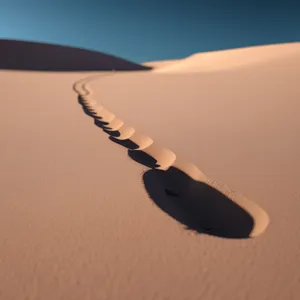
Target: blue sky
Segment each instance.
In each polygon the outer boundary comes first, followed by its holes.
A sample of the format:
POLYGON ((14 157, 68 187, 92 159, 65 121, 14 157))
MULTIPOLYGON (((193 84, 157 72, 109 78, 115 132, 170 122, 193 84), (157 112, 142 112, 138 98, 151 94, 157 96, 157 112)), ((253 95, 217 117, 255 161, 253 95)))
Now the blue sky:
POLYGON ((0 0, 0 38, 6 38, 45 42, 81 47, 116 55, 137 62, 178 58, 185 57, 193 53, 207 51, 265 44, 300 41, 300 1, 255 1, 226 1, 162 0, 158 1, 134 0, 98 0, 72 1, 0 0))

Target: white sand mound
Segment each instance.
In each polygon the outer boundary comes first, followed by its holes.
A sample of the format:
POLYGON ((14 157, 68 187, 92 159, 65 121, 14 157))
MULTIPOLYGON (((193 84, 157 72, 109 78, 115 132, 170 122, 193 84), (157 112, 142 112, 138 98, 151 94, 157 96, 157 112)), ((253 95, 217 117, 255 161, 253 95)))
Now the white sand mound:
POLYGON ((197 53, 183 59, 149 63, 144 65, 155 67, 152 72, 174 72, 178 73, 185 72, 204 72, 221 71, 233 69, 245 66, 248 66, 259 63, 263 63, 285 57, 300 54, 300 43, 286 43, 288 44, 283 44, 263 46, 259 46, 229 50, 216 51, 203 53, 197 53))

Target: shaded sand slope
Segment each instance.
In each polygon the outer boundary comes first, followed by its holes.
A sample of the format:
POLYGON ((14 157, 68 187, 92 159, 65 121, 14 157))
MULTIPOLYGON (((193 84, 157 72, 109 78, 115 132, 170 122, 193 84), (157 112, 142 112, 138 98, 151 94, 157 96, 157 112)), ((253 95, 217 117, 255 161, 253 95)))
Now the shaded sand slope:
POLYGON ((174 72, 178 73, 185 72, 183 73, 198 72, 213 72, 237 68, 259 64, 270 63, 274 60, 286 57, 295 54, 299 54, 300 48, 300 43, 288 43, 286 44, 280 44, 242 48, 201 53, 197 53, 183 59, 157 62, 148 62, 143 65, 154 67, 154 72, 174 72))
POLYGON ((142 66, 129 61, 106 54, 95 51, 71 47, 50 44, 24 41, 0 39, 0 69, 19 70, 32 70, 55 71, 85 71, 118 70, 145 70, 150 68, 142 66))

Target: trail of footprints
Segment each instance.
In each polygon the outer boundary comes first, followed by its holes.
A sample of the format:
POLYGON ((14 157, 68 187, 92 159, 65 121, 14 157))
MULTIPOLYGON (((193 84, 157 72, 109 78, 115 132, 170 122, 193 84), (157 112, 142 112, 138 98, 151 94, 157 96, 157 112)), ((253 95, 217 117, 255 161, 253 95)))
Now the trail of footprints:
POLYGON ((174 152, 155 143, 151 137, 139 132, 134 128, 126 124, 112 112, 105 108, 92 97, 93 95, 92 91, 88 88, 87 83, 100 76, 96 75, 81 80, 75 83, 73 87, 74 91, 78 94, 78 99, 84 110, 88 115, 94 118, 96 124, 99 126, 115 140, 122 141, 130 140, 132 142, 126 144, 126 148, 135 151, 142 151, 157 161, 155 169, 166 170, 173 167, 183 172, 191 178, 196 181, 202 182, 218 190, 250 214, 254 221, 254 225, 249 237, 255 237, 264 232, 269 223, 269 218, 266 212, 255 203, 243 196, 234 192, 225 185, 221 185, 215 181, 208 178, 193 164, 186 161, 182 158, 176 156, 174 152))

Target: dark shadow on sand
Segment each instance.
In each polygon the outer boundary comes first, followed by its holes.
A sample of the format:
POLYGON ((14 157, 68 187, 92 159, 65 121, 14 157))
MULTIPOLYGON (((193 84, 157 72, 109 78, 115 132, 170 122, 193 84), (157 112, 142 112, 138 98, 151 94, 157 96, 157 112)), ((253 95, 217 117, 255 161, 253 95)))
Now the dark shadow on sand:
POLYGON ((150 170, 144 173, 143 178, 144 186, 154 203, 167 214, 188 228, 198 233, 204 233, 225 238, 248 238, 254 226, 254 220, 246 211, 236 204, 226 196, 212 187, 202 182, 196 181, 191 178, 181 171, 171 166, 167 171, 155 170, 150 170))
POLYGON ((112 137, 116 137, 114 138, 120 137, 121 134, 120 131, 116 130, 110 130, 105 126, 104 125, 103 131, 112 137))
POLYGON ((151 68, 134 63, 127 60, 103 53, 95 51, 72 47, 52 44, 16 40, 0 39, 0 69, 11 70, 49 71, 110 71, 115 70, 119 71, 150 70, 151 68))
POLYGON ((95 117, 94 118, 94 124, 98 127, 102 129, 104 130, 102 131, 104 131, 106 127, 109 123, 108 122, 100 121, 102 120, 95 117))
MULTIPOLYGON (((145 172, 143 176, 143 180, 146 191, 155 204, 167 214, 182 224, 188 229, 198 233, 204 233, 225 238, 236 238, 234 239, 248 238, 254 226, 254 221, 251 215, 225 195, 216 189, 203 182, 195 181, 179 169, 172 167, 165 171, 155 169, 160 166, 153 157, 141 150, 131 150, 130 140, 127 140, 125 144, 121 144, 121 146, 128 148, 128 156, 138 163, 152 169, 145 172)), ((113 142, 120 143, 117 139, 110 137, 113 142)))
POLYGON ((128 149, 130 149, 134 150, 139 148, 139 146, 135 143, 129 139, 121 140, 119 140, 111 136, 108 138, 113 142, 128 149))
POLYGON ((157 164, 157 160, 148 154, 141 150, 128 150, 128 155, 130 158, 138 163, 150 168, 155 169, 153 168, 157 168, 161 165, 157 164))

